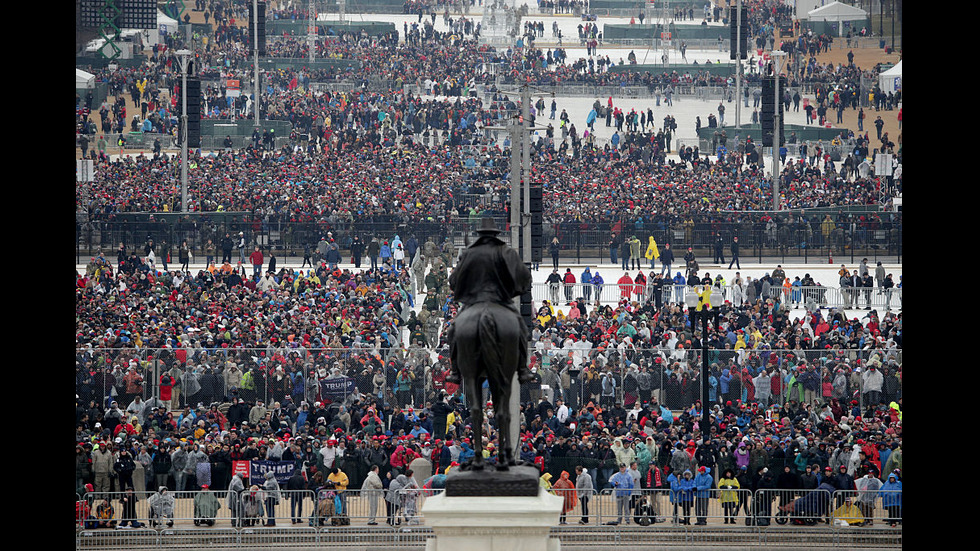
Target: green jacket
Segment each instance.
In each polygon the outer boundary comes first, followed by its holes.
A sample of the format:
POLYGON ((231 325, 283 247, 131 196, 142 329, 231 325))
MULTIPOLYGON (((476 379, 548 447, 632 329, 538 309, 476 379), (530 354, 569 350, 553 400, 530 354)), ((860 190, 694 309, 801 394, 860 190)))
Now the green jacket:
POLYGON ((242 376, 241 381, 241 389, 255 390, 255 386, 254 377, 251 371, 248 371, 242 376))

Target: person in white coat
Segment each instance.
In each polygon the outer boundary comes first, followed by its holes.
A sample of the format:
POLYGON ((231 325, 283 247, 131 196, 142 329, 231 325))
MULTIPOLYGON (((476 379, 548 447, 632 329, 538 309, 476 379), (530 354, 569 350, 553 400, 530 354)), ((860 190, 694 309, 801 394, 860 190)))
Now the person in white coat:
POLYGON ((581 504, 581 512, 582 516, 578 524, 590 524, 588 506, 593 494, 594 488, 592 476, 588 473, 587 469, 581 466, 576 466, 576 489, 579 500, 581 504))
POLYGON ((378 465, 372 465, 371 469, 368 474, 361 488, 362 495, 366 496, 368 500, 368 525, 377 525, 376 518, 379 500, 383 495, 383 484, 380 478, 378 465))

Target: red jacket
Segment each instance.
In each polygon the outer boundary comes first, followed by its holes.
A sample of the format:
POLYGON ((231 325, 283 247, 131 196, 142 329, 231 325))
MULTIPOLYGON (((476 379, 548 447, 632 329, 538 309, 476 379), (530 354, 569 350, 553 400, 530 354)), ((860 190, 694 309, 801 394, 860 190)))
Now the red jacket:
POLYGON ((632 294, 632 290, 633 280, 628 274, 624 274, 618 281, 620 288, 622 298, 628 298, 632 294))

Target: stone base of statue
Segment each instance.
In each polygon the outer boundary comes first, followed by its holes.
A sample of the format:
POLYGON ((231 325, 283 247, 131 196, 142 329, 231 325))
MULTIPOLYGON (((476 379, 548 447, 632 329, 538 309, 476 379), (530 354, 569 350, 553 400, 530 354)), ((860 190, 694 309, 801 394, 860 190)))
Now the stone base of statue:
POLYGON ((426 551, 454 551, 467 550, 490 551, 560 551, 560 540, 549 536, 550 529, 558 524, 563 502, 562 498, 548 493, 538 486, 536 469, 532 467, 514 467, 509 471, 495 472, 491 466, 485 471, 451 472, 447 480, 446 492, 426 499, 422 511, 426 526, 431 527, 436 537, 427 540, 426 551), (532 495, 528 495, 527 480, 529 474, 537 491, 532 495), (492 494, 495 480, 500 487, 496 495, 492 494), (454 489, 450 478, 456 478, 457 485, 454 489))

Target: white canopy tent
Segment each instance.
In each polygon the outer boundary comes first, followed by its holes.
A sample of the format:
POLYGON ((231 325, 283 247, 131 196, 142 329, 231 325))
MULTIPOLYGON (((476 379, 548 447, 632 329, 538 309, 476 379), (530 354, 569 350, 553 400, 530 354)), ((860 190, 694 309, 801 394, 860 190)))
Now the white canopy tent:
POLYGON ((835 22, 838 24, 838 35, 843 37, 843 22, 848 21, 865 21, 868 17, 867 12, 859 8, 840 3, 836 1, 807 12, 806 18, 812 22, 816 21, 835 22))
POLYGON ((879 85, 882 91, 886 92, 896 92, 902 88, 902 60, 897 65, 879 75, 879 85))
POLYGON ((178 23, 175 19, 171 18, 158 9, 157 20, 157 30, 148 30, 148 44, 160 44, 161 42, 162 34, 171 34, 177 32, 178 28, 178 23))
POLYGON ((95 76, 92 74, 82 70, 76 68, 76 89, 93 89, 95 86, 95 76))

